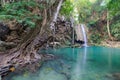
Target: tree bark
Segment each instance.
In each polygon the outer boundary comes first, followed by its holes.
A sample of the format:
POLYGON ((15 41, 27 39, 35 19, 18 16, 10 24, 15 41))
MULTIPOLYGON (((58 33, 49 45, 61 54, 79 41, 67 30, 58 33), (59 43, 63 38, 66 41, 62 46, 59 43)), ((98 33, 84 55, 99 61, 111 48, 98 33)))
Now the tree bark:
POLYGON ((54 45, 55 39, 54 41, 55 35, 55 24, 60 10, 63 0, 60 0, 55 13, 53 18, 53 22, 52 20, 50 27, 53 32, 53 38, 54 36, 53 41, 53 47, 55 47, 55 43, 54 45))
MULTIPOLYGON (((52 39, 54 35, 50 34, 53 31, 49 29, 51 28, 47 26, 51 25, 49 24, 50 22, 50 20, 48 20, 48 16, 51 20, 51 16, 50 18, 48 15, 49 12, 46 11, 50 11, 46 9, 48 8, 46 8, 42 11, 41 15, 42 13, 43 19, 41 23, 41 21, 37 21, 36 23, 36 27, 30 31, 30 33, 24 37, 21 43, 20 44, 19 43, 17 47, 12 49, 5 52, 0 52, 2 54, 8 53, 6 54, 8 55, 5 55, 2 59, 0 64, 2 64, 2 66, 10 64, 16 65, 14 64, 23 64, 30 63, 32 61, 38 60, 42 60, 44 58, 42 54, 38 54, 38 49, 39 51, 40 47, 44 46, 44 44, 48 43, 46 42, 52 39), (49 30, 49 32, 46 31, 49 30)), ((60 0, 58 3, 58 0, 56 0, 55 3, 56 4, 58 5, 52 5, 55 7, 51 9, 53 10, 51 11, 55 11, 52 9, 56 9, 56 11, 53 17, 53 19, 51 23, 53 27, 55 23, 53 22, 56 22, 57 17, 59 13, 59 11, 61 7, 63 0, 60 0)))
POLYGON ((109 23, 110 25, 109 20, 109 13, 107 9, 107 30, 109 38, 112 40, 112 37, 110 32, 109 23))

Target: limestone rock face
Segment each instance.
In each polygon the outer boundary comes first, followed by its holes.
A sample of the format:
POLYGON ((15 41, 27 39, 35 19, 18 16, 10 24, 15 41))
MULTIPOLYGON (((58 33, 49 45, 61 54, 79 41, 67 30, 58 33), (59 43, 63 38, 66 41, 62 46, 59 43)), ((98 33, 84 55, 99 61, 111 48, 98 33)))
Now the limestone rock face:
POLYGON ((8 26, 3 24, 3 23, 0 22, 0 40, 5 40, 7 33, 8 35, 10 30, 8 26))
MULTIPOLYGON (((83 33, 81 27, 81 25, 76 25, 78 26, 75 26, 76 38, 77 41, 84 41, 84 38, 83 33)), ((84 26, 86 34, 88 33, 88 30, 86 26, 84 26)))

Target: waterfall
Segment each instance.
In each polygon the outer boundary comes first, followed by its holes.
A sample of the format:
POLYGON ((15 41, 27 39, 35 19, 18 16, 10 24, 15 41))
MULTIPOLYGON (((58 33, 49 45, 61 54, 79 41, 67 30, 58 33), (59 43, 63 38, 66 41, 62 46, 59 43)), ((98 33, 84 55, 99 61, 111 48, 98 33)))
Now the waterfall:
POLYGON ((84 44, 83 46, 87 47, 88 46, 87 43, 87 38, 84 26, 84 24, 81 24, 82 34, 83 34, 84 44))
POLYGON ((87 41, 87 37, 85 29, 85 25, 83 24, 81 24, 81 28, 83 36, 84 44, 83 43, 84 48, 84 52, 83 61, 83 67, 84 67, 86 63, 87 51, 87 46, 88 48, 87 41))

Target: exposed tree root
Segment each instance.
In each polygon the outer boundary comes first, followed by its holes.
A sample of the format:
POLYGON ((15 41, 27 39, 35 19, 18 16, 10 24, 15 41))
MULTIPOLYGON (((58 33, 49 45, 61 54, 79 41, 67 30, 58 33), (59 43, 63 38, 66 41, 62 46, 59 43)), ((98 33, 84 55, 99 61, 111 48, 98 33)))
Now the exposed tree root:
MULTIPOLYGON (((2 69, 7 66, 12 65, 16 67, 19 67, 20 65, 31 64, 31 62, 34 62, 39 60, 41 61, 46 60, 45 57, 49 59, 50 59, 54 56, 52 55, 48 55, 38 54, 38 50, 43 47, 44 47, 46 43, 52 39, 53 39, 53 37, 51 33, 52 33, 50 28, 49 25, 52 19, 50 17, 52 16, 48 16, 47 11, 48 8, 44 8, 43 12, 42 10, 41 13, 41 14, 43 17, 42 23, 41 21, 36 21, 36 27, 34 29, 30 30, 30 32, 26 35, 21 38, 23 38, 19 44, 18 43, 17 47, 7 50, 4 52, 0 52, 0 54, 5 54, 1 56, 0 59, 1 60, 0 65, 0 69, 2 69), (46 32, 47 31, 49 32, 46 32)), ((63 1, 64 0, 58 1, 56 0, 53 5, 54 5, 54 7, 55 8, 51 8, 51 11, 56 11, 53 9, 56 9, 56 7, 58 4, 58 6, 60 6, 59 3, 59 1, 61 5, 61 1, 63 1), (57 4, 57 5, 56 5, 54 4, 58 3, 57 4)), ((57 13, 59 13, 58 10, 57 11, 57 13)), ((2 75, 1 72, 0 75, 2 75)))

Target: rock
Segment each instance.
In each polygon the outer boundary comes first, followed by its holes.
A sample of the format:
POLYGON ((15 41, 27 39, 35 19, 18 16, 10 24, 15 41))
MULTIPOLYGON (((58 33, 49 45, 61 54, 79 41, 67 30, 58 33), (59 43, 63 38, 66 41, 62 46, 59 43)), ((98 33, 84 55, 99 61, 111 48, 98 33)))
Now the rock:
POLYGON ((76 39, 82 41, 84 41, 83 31, 82 30, 81 25, 84 25, 84 30, 85 28, 86 35, 88 35, 88 30, 86 25, 82 24, 81 24, 79 25, 78 25, 74 27, 75 29, 76 35, 76 39))
POLYGON ((4 41, 6 39, 6 35, 8 35, 10 31, 9 27, 6 25, 0 22, 0 40, 4 41))
POLYGON ((75 40, 75 42, 80 44, 84 44, 84 41, 79 40, 75 40))
POLYGON ((120 73, 115 73, 112 75, 116 80, 120 80, 120 73))
POLYGON ((120 73, 114 73, 110 74, 107 74, 106 77, 114 80, 120 80, 120 73))
POLYGON ((60 45, 60 42, 51 42, 50 45, 60 45))
POLYGON ((44 60, 51 60, 55 59, 55 56, 51 54, 45 54, 44 56, 43 54, 44 60))

